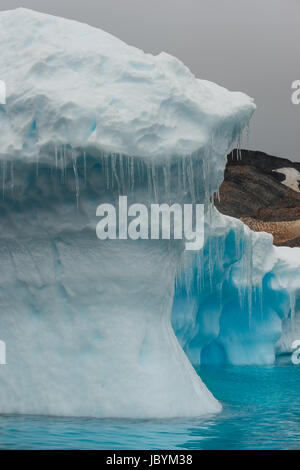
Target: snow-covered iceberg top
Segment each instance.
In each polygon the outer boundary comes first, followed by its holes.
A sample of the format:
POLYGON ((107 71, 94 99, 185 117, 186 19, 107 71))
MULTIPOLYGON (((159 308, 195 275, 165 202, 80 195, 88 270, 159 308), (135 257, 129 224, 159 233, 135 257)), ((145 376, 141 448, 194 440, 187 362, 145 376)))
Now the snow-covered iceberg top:
POLYGON ((227 127, 228 134, 238 133, 248 121, 255 107, 252 99, 240 92, 231 92, 211 82, 197 79, 181 61, 164 52, 154 56, 126 44, 110 34, 85 24, 21 8, 0 13, 0 77, 7 85, 7 105, 0 107, 0 158, 5 159, 25 158, 31 160, 47 146, 68 144, 75 148, 98 150, 142 157, 182 156, 189 155, 208 145, 213 135, 227 127))

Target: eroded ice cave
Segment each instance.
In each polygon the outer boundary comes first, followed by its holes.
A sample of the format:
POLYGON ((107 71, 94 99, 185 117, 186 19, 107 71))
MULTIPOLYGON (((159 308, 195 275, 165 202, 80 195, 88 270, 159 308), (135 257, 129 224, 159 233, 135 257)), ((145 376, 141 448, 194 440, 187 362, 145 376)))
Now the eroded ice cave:
POLYGON ((165 53, 153 56, 126 44, 107 33, 83 24, 23 9, 0 13, 0 79, 6 82, 8 100, 0 108, 1 199, 0 204, 0 338, 7 346, 7 366, 0 366, 0 412, 105 417, 161 417, 192 416, 219 411, 221 406, 208 390, 190 363, 269 363, 274 361, 276 350, 288 350, 293 329, 290 317, 296 317, 300 278, 299 250, 273 247, 271 235, 252 232, 239 221, 219 214, 211 202, 222 181, 227 153, 235 146, 255 109, 252 99, 242 93, 229 91, 210 82, 197 79, 179 60, 165 53), (129 202, 191 202, 204 203, 206 211, 205 248, 199 252, 184 252, 184 243, 179 240, 99 240, 96 236, 96 208, 102 202, 114 203, 120 195, 128 195, 129 202))

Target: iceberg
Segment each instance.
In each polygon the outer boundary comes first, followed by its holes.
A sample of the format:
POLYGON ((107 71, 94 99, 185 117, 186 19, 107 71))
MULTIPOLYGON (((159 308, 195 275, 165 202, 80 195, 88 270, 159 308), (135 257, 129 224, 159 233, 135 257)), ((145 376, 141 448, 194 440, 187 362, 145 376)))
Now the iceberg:
POLYGON ((222 182, 227 153, 236 146, 255 109, 254 101, 243 93, 229 91, 213 83, 198 79, 177 59, 165 53, 154 56, 128 45, 107 33, 84 24, 24 9, 0 12, 0 78, 6 85, 6 103, 0 106, 1 213, 0 250, 0 339, 6 343, 7 364, 0 367, 0 413, 20 413, 77 416, 141 418, 193 416, 218 412, 222 408, 194 370, 192 364, 222 362, 240 363, 273 362, 279 342, 284 345, 300 283, 299 250, 273 247, 271 235, 252 232, 239 221, 219 214, 213 206, 213 198, 222 182), (125 194, 129 203, 199 203, 205 206, 205 246, 198 252, 186 252, 183 240, 99 240, 96 235, 96 208, 101 203, 115 204, 125 194))
POLYGON ((213 209, 212 221, 205 231, 207 237, 203 250, 190 258, 187 269, 183 272, 177 282, 172 313, 172 324, 181 345, 194 365, 209 364, 262 365, 274 363, 277 355, 292 352, 293 341, 299 338, 299 300, 300 248, 274 247, 272 235, 262 232, 253 232, 239 220, 219 214, 217 210, 213 209))

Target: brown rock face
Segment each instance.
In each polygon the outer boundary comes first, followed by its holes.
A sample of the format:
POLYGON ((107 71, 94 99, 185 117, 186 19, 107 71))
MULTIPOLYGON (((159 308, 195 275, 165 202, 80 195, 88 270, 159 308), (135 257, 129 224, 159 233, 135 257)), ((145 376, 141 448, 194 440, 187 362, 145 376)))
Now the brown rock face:
POLYGON ((289 182, 285 175, 279 171, 283 169, 289 169, 294 179, 294 187, 298 185, 297 174, 300 180, 300 163, 296 163, 289 160, 268 155, 262 152, 241 150, 241 159, 237 159, 237 153, 235 149, 228 157, 223 183, 220 189, 220 202, 216 199, 215 204, 220 212, 243 220, 253 231, 265 231, 274 235, 274 244, 287 246, 300 247, 300 193, 288 186, 289 182))

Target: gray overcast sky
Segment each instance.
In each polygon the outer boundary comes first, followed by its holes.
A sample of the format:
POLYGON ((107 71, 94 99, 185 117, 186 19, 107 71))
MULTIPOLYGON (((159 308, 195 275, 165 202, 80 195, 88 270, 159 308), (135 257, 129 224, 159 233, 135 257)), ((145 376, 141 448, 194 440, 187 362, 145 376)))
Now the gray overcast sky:
POLYGON ((300 0, 20 0, 0 0, 0 10, 9 9, 21 6, 82 21, 110 32, 128 43, 155 54, 163 50, 181 59, 198 77, 214 81, 230 89, 243 91, 255 98, 258 109, 252 120, 250 135, 250 147, 277 155, 300 161, 300 105, 293 105, 291 101, 291 85, 293 81, 300 78, 300 0))

